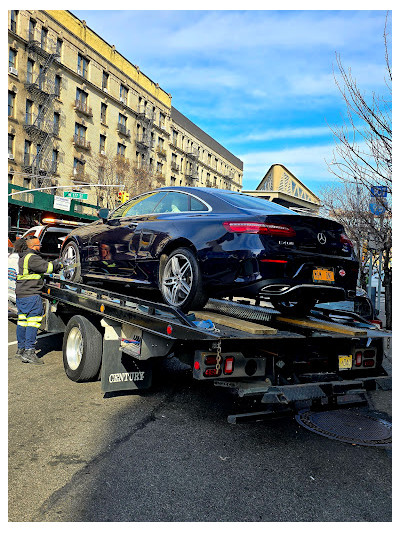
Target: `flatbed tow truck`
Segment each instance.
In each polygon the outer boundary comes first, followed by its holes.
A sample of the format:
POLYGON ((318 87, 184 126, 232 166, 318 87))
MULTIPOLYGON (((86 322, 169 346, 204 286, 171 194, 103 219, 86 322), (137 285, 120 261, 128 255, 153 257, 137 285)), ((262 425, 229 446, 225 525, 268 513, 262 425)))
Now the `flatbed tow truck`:
POLYGON ((48 332, 63 333, 63 360, 66 375, 75 382, 100 380, 103 393, 146 389, 151 386, 153 365, 162 358, 173 356, 191 367, 194 380, 213 382, 215 386, 227 388, 252 409, 228 416, 228 421, 234 423, 241 420, 269 418, 296 412, 307 405, 314 409, 332 409, 365 401, 365 393, 370 390, 391 390, 391 379, 383 369, 384 341, 391 334, 378 329, 357 315, 351 312, 312 310, 309 316, 302 318, 284 316, 274 309, 262 306, 245 304, 227 300, 210 300, 205 309, 186 314, 165 304, 123 295, 94 286, 68 282, 53 275, 46 277, 43 293, 45 313, 41 328, 48 332))

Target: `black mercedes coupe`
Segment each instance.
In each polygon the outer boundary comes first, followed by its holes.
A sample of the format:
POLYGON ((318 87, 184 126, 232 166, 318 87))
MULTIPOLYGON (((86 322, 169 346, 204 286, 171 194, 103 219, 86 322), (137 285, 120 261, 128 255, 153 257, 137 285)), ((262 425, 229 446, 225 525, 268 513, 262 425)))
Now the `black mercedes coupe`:
POLYGON ((274 203, 232 191, 197 187, 165 187, 142 194, 119 206, 110 213, 105 208, 99 211, 100 220, 73 230, 63 243, 61 254, 66 265, 64 275, 67 280, 77 282, 93 280, 125 284, 124 291, 134 295, 135 288, 151 288, 159 290, 165 302, 184 311, 203 308, 209 297, 229 297, 234 296, 270 300, 277 309, 285 313, 305 314, 318 302, 334 301, 353 298, 355 294, 358 268, 352 244, 339 223, 330 219, 300 214, 274 203))

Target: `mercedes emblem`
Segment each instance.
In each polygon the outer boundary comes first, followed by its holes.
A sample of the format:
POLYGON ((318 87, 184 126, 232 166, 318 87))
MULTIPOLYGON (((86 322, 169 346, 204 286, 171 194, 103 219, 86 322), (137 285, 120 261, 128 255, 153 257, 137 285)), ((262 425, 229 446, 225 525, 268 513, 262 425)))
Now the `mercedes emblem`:
POLYGON ((326 238, 325 234, 323 233, 318 233, 317 238, 319 243, 322 244, 326 244, 327 239, 326 238))

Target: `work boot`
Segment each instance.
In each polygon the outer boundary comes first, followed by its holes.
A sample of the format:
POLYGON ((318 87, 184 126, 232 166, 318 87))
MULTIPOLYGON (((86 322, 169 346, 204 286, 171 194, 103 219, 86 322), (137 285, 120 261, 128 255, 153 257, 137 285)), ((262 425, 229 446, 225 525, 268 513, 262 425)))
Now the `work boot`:
POLYGON ((31 348, 24 351, 24 352, 21 356, 21 361, 25 363, 42 364, 44 364, 44 362, 36 356, 35 349, 31 348))
POLYGON ((17 358, 21 358, 22 354, 26 351, 25 350, 24 348, 18 348, 16 353, 15 356, 17 358))

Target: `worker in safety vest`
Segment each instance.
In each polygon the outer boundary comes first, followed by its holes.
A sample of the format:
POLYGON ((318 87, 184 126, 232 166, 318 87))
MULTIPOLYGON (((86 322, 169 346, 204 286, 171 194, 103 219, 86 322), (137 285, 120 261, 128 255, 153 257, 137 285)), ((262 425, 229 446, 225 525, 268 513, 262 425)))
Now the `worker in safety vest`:
POLYGON ((14 244, 14 250, 19 254, 19 261, 18 263, 19 271, 16 282, 16 303, 18 312, 17 329, 17 340, 18 344, 17 357, 21 356, 21 361, 25 363, 43 364, 43 361, 36 356, 35 348, 37 332, 42 320, 44 312, 41 296, 41 292, 44 284, 43 275, 61 270, 63 266, 60 258, 50 262, 42 258, 39 252, 41 245, 39 239, 35 237, 26 239, 19 239, 14 244))

